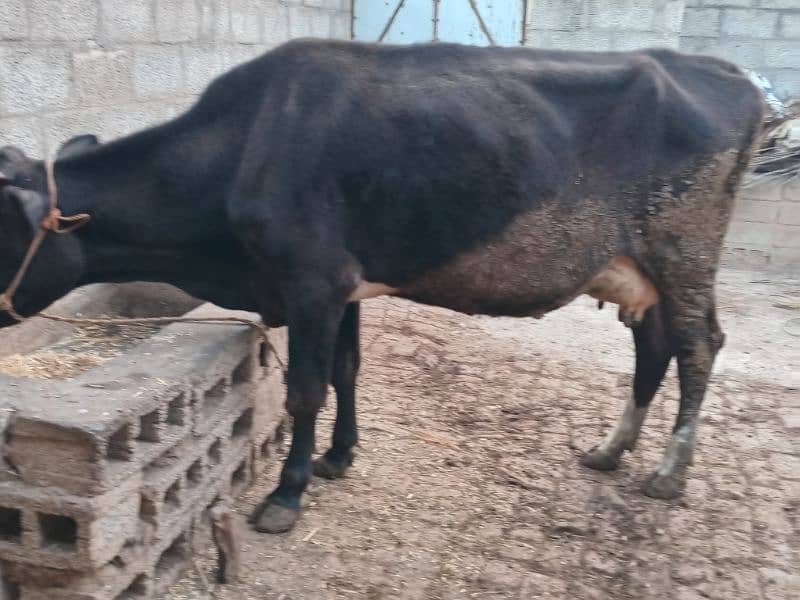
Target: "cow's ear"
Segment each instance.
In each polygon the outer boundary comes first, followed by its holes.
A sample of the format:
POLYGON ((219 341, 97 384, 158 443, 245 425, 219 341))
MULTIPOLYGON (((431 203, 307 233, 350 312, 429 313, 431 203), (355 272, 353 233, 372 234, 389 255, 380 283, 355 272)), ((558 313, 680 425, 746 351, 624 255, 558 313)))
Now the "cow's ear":
POLYGON ((42 222, 47 211, 47 199, 37 192, 20 188, 15 186, 7 186, 0 190, 0 217, 3 229, 6 234, 10 232, 19 233, 27 236, 36 231, 42 222))
POLYGON ((62 144, 57 153, 57 158, 64 158, 76 154, 85 150, 99 145, 99 139, 94 135, 90 134, 86 134, 73 137, 62 144))

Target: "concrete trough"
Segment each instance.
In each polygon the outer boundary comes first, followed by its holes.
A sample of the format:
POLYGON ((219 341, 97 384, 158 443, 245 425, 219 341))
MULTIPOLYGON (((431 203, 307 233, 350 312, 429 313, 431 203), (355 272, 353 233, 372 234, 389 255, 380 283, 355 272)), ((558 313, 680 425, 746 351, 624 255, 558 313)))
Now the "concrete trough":
MULTIPOLYGON (((114 349, 58 379, 58 369, 45 369, 37 378, 3 374, 4 356, 24 365, 25 357, 69 353, 74 327, 32 321, 0 333, 0 424, 4 432, 0 484, 0 558, 5 586, 23 600, 43 598, 64 600, 148 598, 163 591, 188 564, 194 529, 209 506, 224 496, 237 495, 252 481, 254 470, 268 454, 283 421, 283 375, 259 333, 244 325, 172 324, 141 333, 131 342, 118 342, 112 330, 97 336, 107 345, 110 338, 114 349)), ((163 286, 100 286, 78 292, 53 308, 63 314, 141 316, 144 309, 148 315, 238 316, 254 320, 253 314, 226 311, 204 304, 163 286)), ((270 332, 270 343, 285 352, 285 330, 270 332)))

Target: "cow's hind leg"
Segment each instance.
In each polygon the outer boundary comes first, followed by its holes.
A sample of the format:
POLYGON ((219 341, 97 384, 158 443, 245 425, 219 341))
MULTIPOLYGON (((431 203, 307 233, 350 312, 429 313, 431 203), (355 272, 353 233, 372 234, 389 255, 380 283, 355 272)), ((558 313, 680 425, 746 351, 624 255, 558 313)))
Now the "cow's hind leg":
POLYGON ((689 286, 678 286, 675 295, 670 299, 669 312, 670 328, 677 360, 680 384, 680 402, 678 415, 669 444, 659 467, 644 484, 644 493, 652 497, 667 499, 679 496, 684 490, 686 469, 692 462, 700 407, 704 397, 714 360, 724 341, 724 337, 717 321, 713 288, 709 286, 694 289, 689 286))
POLYGON ((636 354, 636 361, 633 392, 619 421, 602 442, 584 455, 581 462, 584 466, 599 470, 613 470, 618 467, 620 458, 625 450, 633 451, 649 406, 663 379, 672 355, 665 331, 660 304, 656 304, 647 311, 641 324, 632 328, 636 354))
POLYGON ((355 302, 348 304, 340 326, 333 362, 333 368, 331 381, 336 392, 337 408, 331 447, 313 463, 313 471, 316 476, 332 479, 342 477, 353 461, 353 448, 358 440, 356 417, 355 392, 357 374, 360 364, 359 333, 359 303, 355 302))
POLYGON ((255 510, 251 519, 256 530, 269 533, 278 533, 290 530, 300 515, 300 500, 311 476, 311 455, 314 447, 315 427, 318 412, 325 400, 331 373, 333 353, 346 304, 346 295, 339 294, 325 278, 308 276, 288 287, 287 312, 289 331, 289 360, 287 382, 287 411, 293 418, 293 433, 289 453, 284 462, 278 487, 255 510))

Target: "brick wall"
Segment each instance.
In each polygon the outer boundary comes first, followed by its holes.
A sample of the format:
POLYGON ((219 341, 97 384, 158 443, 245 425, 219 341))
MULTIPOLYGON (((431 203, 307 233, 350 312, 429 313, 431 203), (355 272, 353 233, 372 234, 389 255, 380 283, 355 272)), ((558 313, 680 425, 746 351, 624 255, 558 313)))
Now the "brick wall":
POLYGON ((680 47, 684 51, 716 54, 761 73, 771 80, 779 97, 800 96, 800 0, 687 0, 680 47))
POLYGON ((37 157, 51 153, 65 138, 78 133, 96 133, 106 140, 172 117, 187 106, 215 75, 292 37, 308 36, 350 38, 350 0, 2 0, 0 7, 0 145, 16 144, 37 157))

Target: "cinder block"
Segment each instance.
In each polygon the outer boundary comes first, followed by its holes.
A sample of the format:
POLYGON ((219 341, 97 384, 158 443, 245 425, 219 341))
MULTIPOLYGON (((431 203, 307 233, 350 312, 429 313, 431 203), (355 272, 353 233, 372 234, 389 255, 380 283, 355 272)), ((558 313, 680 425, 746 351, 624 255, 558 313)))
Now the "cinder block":
POLYGON ((39 121, 36 117, 8 117, 6 118, 0 118, 0 146, 7 145, 13 145, 18 147, 31 156, 36 157, 44 157, 44 148, 43 137, 39 121))
POLYGON ((777 221, 779 203, 771 201, 755 200, 743 197, 737 199, 734 209, 733 217, 734 221, 747 222, 774 223, 777 221))
POLYGON ((99 12, 97 3, 93 0, 30 0, 31 37, 35 40, 55 40, 76 41, 94 39, 97 29, 99 12))
POLYGON ((28 35, 28 8, 25 0, 5 0, 3 4, 3 8, 0 12, 0 40, 20 40, 25 39, 28 35))
POLYGON ((681 31, 681 36, 692 36, 715 37, 719 35, 719 29, 721 17, 721 10, 712 8, 685 8, 683 24, 681 31))
POLYGON ((781 41, 765 41, 764 58, 765 64, 772 68, 778 68, 797 69, 800 64, 800 41, 779 40, 781 41))
POLYGON ((611 50, 614 45, 615 33, 608 31, 580 30, 576 31, 546 31, 528 30, 526 34, 526 45, 533 47, 572 50, 611 50))
POLYGON ((785 183, 781 188, 782 199, 789 202, 800 202, 800 177, 796 176, 785 183))
MULTIPOLYGON (((703 6, 721 6, 725 7, 730 6, 755 6, 757 0, 703 0, 703 6)), ((762 0, 761 4, 763 5, 765 1, 769 0, 762 0)), ((790 2, 794 2, 794 0, 787 0, 790 2)))
MULTIPOLYGON (((759 6, 762 8, 783 9, 798 9, 797 0, 760 0, 759 6)), ((742 0, 736 0, 739 1, 744 1, 742 0)))
POLYGON ((778 212, 778 223, 786 225, 800 226, 800 202, 781 202, 778 212))
POLYGON ((174 95, 181 92, 183 88, 183 72, 182 53, 180 48, 170 45, 148 45, 136 47, 134 61, 134 81, 137 98, 148 99, 174 95))
POLYGON ((589 27, 590 14, 581 4, 566 2, 559 0, 536 0, 528 3, 526 23, 531 29, 544 30, 572 31, 589 27))
POLYGON ((721 265, 726 268, 753 269, 761 269, 766 267, 770 263, 771 255, 771 249, 768 247, 763 247, 743 248, 732 246, 726 243, 723 249, 721 260, 721 265))
POLYGON ((773 237, 776 226, 772 224, 756 223, 748 223, 735 221, 730 224, 726 239, 729 245, 733 247, 770 247, 773 243, 773 237))
POLYGON ((796 248, 783 248, 778 247, 770 249, 769 264, 772 269, 787 275, 796 277, 800 276, 800 249, 796 248))
POLYGON ((155 41, 156 35, 153 11, 151 2, 132 2, 128 0, 99 0, 102 16, 101 39, 112 42, 155 41))
POLYGON ((310 37, 326 38, 330 36, 331 16, 329 12, 305 6, 289 6, 289 33, 291 38, 310 37))
POLYGON ((230 0, 231 20, 231 32, 233 40, 241 43, 254 44, 260 43, 262 40, 263 21, 262 8, 263 3, 258 0, 230 0))
MULTIPOLYGON (((641 2, 633 2, 629 0, 609 0, 602 3, 598 3, 590 18, 594 27, 604 29, 610 29, 628 31, 651 31, 657 29, 665 29, 663 25, 656 25, 655 21, 660 18, 664 24, 664 12, 656 10, 658 4, 652 0, 641 2)), ((666 0, 671 4, 675 0, 666 0)))
POLYGON ((278 2, 271 2, 264 5, 264 41, 271 46, 276 46, 289 40, 289 8, 286 4, 278 2))
POLYGON ((798 8, 798 12, 794 13, 786 13, 781 16, 780 25, 780 33, 782 38, 800 38, 800 5, 798 8))
POLYGON ((200 93, 207 87, 210 82, 224 70, 224 65, 219 46, 185 46, 183 50, 184 72, 184 79, 187 93, 200 93))
MULTIPOLYGON (((4 574, 20 587, 23 599, 84 600, 150 598, 164 591, 190 562, 194 526, 208 506, 222 495, 237 495, 252 481, 257 458, 268 453, 282 419, 282 395, 269 392, 280 369, 271 360, 261 337, 246 326, 215 327, 175 324, 111 361, 69 381, 50 382, 16 379, 11 387, 0 377, 0 400, 16 410, 14 422, 7 430, 6 453, 20 471, 20 485, 0 486, 0 554, 4 574)), ((194 316, 214 316, 229 313, 207 305, 188 313, 194 316)), ((285 354, 285 340, 278 339, 285 330, 270 335, 285 354)))
POLYGON ((197 38, 199 31, 199 16, 195 0, 157 0, 156 7, 156 29, 159 41, 174 43, 191 41, 197 38))
POLYGON ((133 96, 133 87, 132 58, 129 52, 124 50, 105 51, 97 49, 84 52, 78 52, 73 55, 73 69, 76 100, 83 106, 88 106, 130 101, 133 96))
POLYGON ((326 9, 334 11, 344 11, 350 8, 348 0, 302 0, 302 4, 311 7, 326 9))
MULTIPOLYGON (((216 0, 215 7, 215 28, 214 39, 219 40, 226 40, 230 39, 231 33, 231 9, 229 0, 216 0)), ((269 6, 274 3, 268 3, 269 6)))
POLYGON ((613 49, 622 51, 649 48, 677 48, 679 41, 679 37, 672 33, 644 32, 626 32, 621 34, 616 35, 614 39, 613 49))
POLYGON ((774 12, 755 9, 724 9, 721 30, 726 35, 756 38, 768 38, 775 37, 777 33, 778 13, 774 12))
POLYGON ((42 127, 45 132, 46 151, 52 152, 66 139, 72 135, 93 132, 100 132, 105 142, 163 121, 170 116, 171 106, 161 102, 138 102, 136 103, 120 103, 114 108, 100 108, 48 114, 41 118, 42 127))
POLYGON ((132 478, 108 493, 88 498, 53 493, 46 488, 19 484, 0 488, 0 508, 3 518, 0 528, 0 554, 4 559, 46 568, 65 570, 83 570, 99 567, 111 560, 119 553, 126 541, 137 539, 139 527, 139 505, 137 493, 142 477, 132 478))
POLYGON ((775 225, 774 227, 773 244, 775 247, 800 249, 800 226, 796 225, 775 225))
POLYGON ((352 38, 352 21, 350 13, 341 12, 332 15, 331 20, 330 38, 348 40, 352 38))
POLYGON ((739 199, 761 200, 779 202, 784 198, 784 192, 788 183, 781 178, 762 178, 754 179, 746 177, 738 195, 739 199))
POLYGON ((708 54, 728 60, 741 66, 751 68, 763 64, 763 42, 758 40, 734 39, 730 38, 724 39, 690 37, 688 38, 681 38, 680 43, 681 50, 689 53, 708 54))
POLYGON ((0 73, 2 73, 2 85, 0 85, 0 114, 30 114, 38 111, 64 108, 70 104, 70 56, 66 49, 51 47, 34 47, 18 50, 0 46, 0 73))

